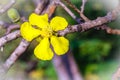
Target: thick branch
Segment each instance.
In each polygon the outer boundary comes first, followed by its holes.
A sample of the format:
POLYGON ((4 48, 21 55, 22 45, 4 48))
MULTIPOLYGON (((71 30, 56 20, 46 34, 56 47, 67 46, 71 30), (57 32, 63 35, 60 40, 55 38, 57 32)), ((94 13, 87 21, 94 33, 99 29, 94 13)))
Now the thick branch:
POLYGON ((17 31, 11 32, 11 33, 0 38, 0 48, 2 46, 9 41, 10 41, 19 37, 20 37, 20 31, 18 29, 17 31))
POLYGON ((120 11, 120 7, 119 5, 116 9, 111 12, 109 12, 106 16, 102 17, 98 17, 96 20, 88 21, 84 23, 76 25, 69 26, 64 30, 58 32, 58 34, 64 36, 66 34, 73 32, 79 32, 77 31, 82 32, 89 29, 93 28, 97 26, 99 26, 112 21, 116 19, 120 11))
POLYGON ((25 53, 24 52, 27 48, 29 44, 30 43, 25 40, 23 38, 21 42, 19 45, 14 51, 11 55, 1 67, 0 65, 0 76, 1 80, 4 80, 6 76, 5 76, 9 69, 15 62, 21 54, 25 53))
POLYGON ((11 67, 21 54, 23 54, 29 45, 29 42, 25 41, 27 40, 22 39, 21 43, 19 45, 14 51, 11 55, 6 61, 3 65, 5 70, 7 70, 11 67))

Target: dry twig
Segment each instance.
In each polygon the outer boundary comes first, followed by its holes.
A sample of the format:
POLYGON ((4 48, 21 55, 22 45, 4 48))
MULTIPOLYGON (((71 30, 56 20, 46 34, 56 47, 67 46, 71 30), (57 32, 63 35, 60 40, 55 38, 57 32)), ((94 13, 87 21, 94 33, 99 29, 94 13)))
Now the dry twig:
POLYGON ((65 3, 68 3, 70 7, 74 9, 77 13, 79 13, 81 18, 85 21, 89 21, 89 20, 79 9, 68 0, 63 0, 67 2, 65 3))
POLYGON ((73 12, 72 14, 72 11, 68 8, 67 7, 67 6, 63 4, 63 3, 59 1, 58 3, 62 8, 63 6, 63 8, 74 20, 79 23, 81 22, 80 19, 77 18, 73 12))
POLYGON ((5 35, 9 34, 12 30, 17 29, 21 27, 17 24, 12 24, 14 25, 9 25, 11 26, 7 27, 7 30, 5 34, 7 34, 5 35))
MULTIPOLYGON (((36 2, 37 4, 36 3, 37 6, 34 12, 37 14, 40 14, 42 11, 46 6, 49 1, 47 0, 37 0, 36 2)), ((35 3, 35 0, 33 0, 34 1, 35 3)))
POLYGON ((86 5, 87 0, 82 0, 81 11, 81 13, 84 13, 85 3, 86 5))
POLYGON ((102 25, 102 26, 99 27, 99 26, 95 29, 100 30, 104 30, 109 34, 113 34, 120 35, 120 30, 118 29, 113 29, 106 25, 102 25))

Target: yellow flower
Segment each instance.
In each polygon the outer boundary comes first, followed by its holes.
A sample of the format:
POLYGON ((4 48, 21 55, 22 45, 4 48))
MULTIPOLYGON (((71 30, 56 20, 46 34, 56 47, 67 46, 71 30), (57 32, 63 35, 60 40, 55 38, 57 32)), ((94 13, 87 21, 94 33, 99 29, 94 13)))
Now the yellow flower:
POLYGON ((28 41, 32 41, 34 38, 38 37, 37 40, 38 41, 40 42, 37 46, 34 51, 35 56, 40 59, 43 60, 50 60, 52 59, 54 55, 54 52, 56 53, 58 55, 62 55, 66 53, 68 51, 69 47, 69 41, 64 37, 59 37, 55 34, 57 34, 57 31, 62 30, 66 28, 68 24, 68 22, 62 17, 57 16, 55 17, 49 22, 48 17, 48 15, 46 14, 42 15, 38 15, 34 13, 32 13, 29 17, 29 22, 25 22, 22 24, 20 29, 22 37, 28 41), (54 51, 53 53, 53 49, 54 51))

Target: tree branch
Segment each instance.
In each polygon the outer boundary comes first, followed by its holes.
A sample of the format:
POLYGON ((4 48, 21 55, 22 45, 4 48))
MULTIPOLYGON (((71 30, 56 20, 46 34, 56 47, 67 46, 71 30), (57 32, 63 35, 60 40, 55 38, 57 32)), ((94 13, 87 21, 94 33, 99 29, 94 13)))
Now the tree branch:
POLYGON ((9 58, 7 59, 3 65, 5 70, 7 70, 11 67, 21 54, 23 54, 29 45, 29 42, 23 39, 22 40, 19 45, 13 52, 9 58))
POLYGON ((99 26, 95 29, 100 30, 104 30, 109 34, 113 34, 120 35, 120 30, 118 29, 113 29, 106 25, 102 25, 102 26, 99 27, 99 26))
POLYGON ((11 66, 13 65, 20 55, 24 53, 24 52, 27 48, 29 44, 30 43, 25 40, 23 38, 21 42, 19 45, 13 52, 11 55, 5 62, 1 67, 0 65, 0 78, 3 80, 4 80, 6 76, 5 76, 11 66))
POLYGON ((59 56, 55 55, 52 61, 58 75, 59 80, 71 80, 66 70, 64 63, 63 64, 61 56, 59 56))
POLYGON ((4 28, 7 28, 9 24, 10 23, 3 22, 5 21, 0 21, 0 26, 4 28))
POLYGON ((50 0, 50 2, 46 9, 42 12, 42 14, 47 13, 49 16, 49 18, 52 16, 57 6, 56 2, 59 0, 50 0))
POLYGON ((79 9, 68 0, 64 0, 67 4, 68 2, 68 5, 72 8, 78 13, 79 13, 81 18, 85 21, 89 21, 89 20, 79 9))
POLYGON ((6 11, 10 8, 11 8, 14 3, 15 5, 15 0, 10 0, 10 2, 5 5, 5 6, 0 9, 0 14, 4 13, 6 11))
POLYGON ((64 30, 58 32, 59 35, 63 36, 69 33, 74 32, 82 32, 95 27, 98 26, 99 26, 112 21, 116 19, 120 11, 120 5, 112 11, 107 14, 107 15, 103 17, 99 17, 96 19, 91 21, 87 21, 87 22, 76 25, 69 26, 64 30))
POLYGON ((81 22, 79 18, 76 17, 74 13, 72 13, 72 11, 68 8, 67 7, 67 6, 63 4, 63 3, 59 1, 58 4, 70 15, 76 22, 80 23, 81 22))
POLYGON ((36 0, 38 1, 33 0, 34 2, 34 4, 35 2, 37 6, 34 12, 37 14, 40 14, 42 11, 46 6, 46 4, 50 1, 46 0, 36 0))
POLYGON ((67 54, 70 65, 70 69, 73 76, 73 80, 83 80, 81 73, 79 71, 76 63, 71 51, 70 50, 70 54, 67 54))
POLYGON ((9 34, 12 30, 17 29, 21 27, 17 24, 12 24, 14 25, 9 25, 11 26, 7 27, 7 30, 5 34, 7 34, 5 35, 9 34))
POLYGON ((87 0, 82 0, 81 11, 81 13, 84 13, 85 3, 86 5, 87 0))
POLYGON ((12 32, 7 35, 4 36, 0 38, 0 47, 7 43, 8 42, 19 37, 20 37, 20 31, 18 30, 13 32, 12 32))

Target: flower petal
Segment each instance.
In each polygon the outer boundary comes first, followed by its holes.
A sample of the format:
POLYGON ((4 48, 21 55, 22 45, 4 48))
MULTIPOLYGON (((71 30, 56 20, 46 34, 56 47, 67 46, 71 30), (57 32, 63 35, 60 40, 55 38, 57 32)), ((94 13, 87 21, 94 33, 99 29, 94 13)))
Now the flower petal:
POLYGON ((31 41, 36 37, 40 35, 40 30, 38 30, 32 27, 28 22, 24 22, 21 26, 20 30, 22 37, 28 41, 31 41))
POLYGON ((43 28, 49 25, 48 20, 48 15, 46 14, 42 15, 38 15, 34 13, 32 13, 29 18, 29 20, 30 24, 34 25, 40 28, 43 28))
POLYGON ((62 37, 60 37, 52 36, 51 39, 51 43, 53 47, 56 54, 58 55, 62 55, 66 53, 68 51, 69 47, 69 42, 66 38, 62 37))
POLYGON ((68 23, 65 18, 56 16, 57 17, 55 17, 50 21, 50 25, 53 29, 55 31, 62 30, 66 28, 68 24, 68 23))
POLYGON ((48 38, 43 38, 45 39, 41 40, 40 44, 35 48, 34 53, 37 58, 43 60, 51 60, 53 57, 53 53, 50 47, 50 43, 48 38))

